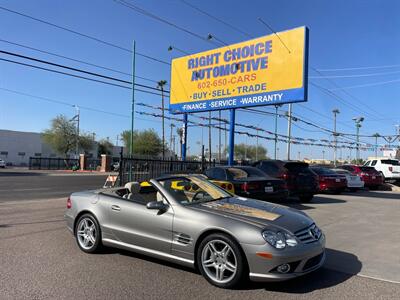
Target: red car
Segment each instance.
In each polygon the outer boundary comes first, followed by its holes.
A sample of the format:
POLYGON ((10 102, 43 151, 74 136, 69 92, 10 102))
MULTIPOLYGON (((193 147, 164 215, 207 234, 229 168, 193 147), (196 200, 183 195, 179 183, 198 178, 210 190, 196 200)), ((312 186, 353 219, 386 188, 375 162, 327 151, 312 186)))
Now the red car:
POLYGON ((311 170, 318 175, 319 186, 319 190, 322 192, 332 192, 338 194, 339 194, 344 191, 347 187, 347 180, 345 176, 337 174, 336 172, 330 169, 321 167, 312 167, 311 170))
POLYGON ((361 178, 364 182, 364 186, 369 188, 370 189, 375 189, 379 186, 383 184, 384 180, 382 176, 375 168, 371 167, 362 166, 354 165, 345 165, 338 167, 338 168, 350 171, 352 174, 360 176, 361 178))

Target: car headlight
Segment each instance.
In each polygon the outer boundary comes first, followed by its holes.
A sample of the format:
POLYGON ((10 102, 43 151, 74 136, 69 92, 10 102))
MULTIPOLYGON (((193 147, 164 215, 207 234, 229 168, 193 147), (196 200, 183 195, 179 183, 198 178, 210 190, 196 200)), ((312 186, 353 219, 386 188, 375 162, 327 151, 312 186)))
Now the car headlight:
POLYGON ((298 244, 296 238, 290 234, 289 233, 268 231, 261 232, 265 242, 266 240, 269 244, 277 249, 283 249, 287 246, 290 247, 294 247, 298 244))

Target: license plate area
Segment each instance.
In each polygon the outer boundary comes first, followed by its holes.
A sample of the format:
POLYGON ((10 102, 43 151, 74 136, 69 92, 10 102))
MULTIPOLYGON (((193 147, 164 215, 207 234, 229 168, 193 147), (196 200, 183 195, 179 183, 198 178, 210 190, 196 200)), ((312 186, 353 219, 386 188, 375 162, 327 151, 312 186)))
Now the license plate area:
POLYGON ((341 180, 338 178, 335 179, 336 182, 340 182, 341 180))
POLYGON ((272 193, 274 190, 272 186, 268 186, 266 187, 265 188, 265 192, 268 193, 272 193))

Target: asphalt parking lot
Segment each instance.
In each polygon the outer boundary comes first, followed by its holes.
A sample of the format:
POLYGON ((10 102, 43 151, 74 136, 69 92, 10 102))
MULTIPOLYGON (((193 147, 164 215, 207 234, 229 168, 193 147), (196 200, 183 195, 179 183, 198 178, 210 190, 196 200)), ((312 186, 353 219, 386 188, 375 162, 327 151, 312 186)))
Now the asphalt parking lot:
MULTIPOLYGON (((206 298, 237 299, 306 299, 397 299, 400 292, 400 225, 399 218, 400 194, 392 192, 362 192, 339 195, 321 195, 316 197, 312 203, 302 205, 293 200, 284 204, 304 211, 311 216, 324 231, 327 237, 327 261, 323 268, 302 278, 283 283, 257 284, 249 284, 240 290, 224 290, 213 287, 194 271, 172 264, 140 255, 118 250, 110 249, 103 254, 89 255, 80 251, 71 235, 66 229, 63 217, 66 198, 43 198, 8 200, 0 202, 0 299, 68 299, 77 298, 100 299, 202 299, 206 298)), ((65 175, 64 184, 75 181, 65 175)), ((79 181, 93 180, 86 177, 79 181)))

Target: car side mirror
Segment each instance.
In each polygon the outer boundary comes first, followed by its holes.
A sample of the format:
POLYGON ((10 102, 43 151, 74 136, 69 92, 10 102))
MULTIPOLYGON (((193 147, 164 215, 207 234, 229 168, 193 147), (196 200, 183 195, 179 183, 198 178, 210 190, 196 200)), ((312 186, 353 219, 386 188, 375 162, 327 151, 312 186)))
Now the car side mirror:
POLYGON ((146 204, 147 209, 152 209, 156 210, 163 211, 167 210, 168 206, 169 205, 162 203, 164 202, 158 201, 151 201, 146 204))

